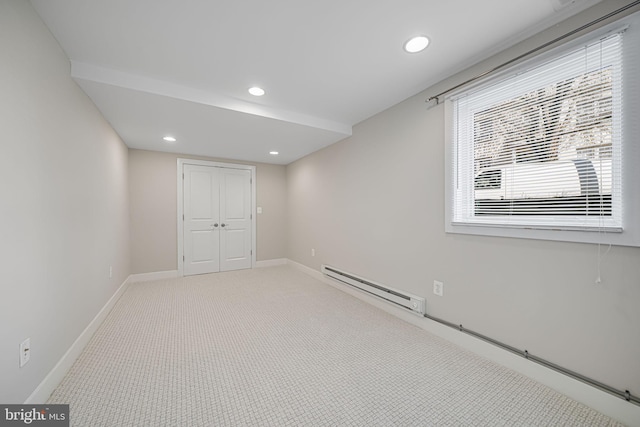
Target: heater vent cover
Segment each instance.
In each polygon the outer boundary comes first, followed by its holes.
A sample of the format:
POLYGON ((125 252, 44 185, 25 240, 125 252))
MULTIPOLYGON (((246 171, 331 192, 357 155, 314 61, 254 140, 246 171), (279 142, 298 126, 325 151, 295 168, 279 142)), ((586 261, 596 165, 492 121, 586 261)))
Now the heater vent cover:
POLYGON ((395 304, 399 305, 416 313, 421 315, 425 315, 425 299, 378 283, 372 281, 327 265, 322 265, 321 272, 325 275, 333 279, 361 290, 395 304))

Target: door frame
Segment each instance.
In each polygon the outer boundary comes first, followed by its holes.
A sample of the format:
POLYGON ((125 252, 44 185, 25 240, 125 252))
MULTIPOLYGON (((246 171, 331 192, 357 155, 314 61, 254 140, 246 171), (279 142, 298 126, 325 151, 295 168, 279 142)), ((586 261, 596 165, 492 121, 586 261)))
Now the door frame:
POLYGON ((232 169, 251 170, 251 231, 252 235, 251 250, 251 268, 255 268, 256 262, 256 222, 257 218, 256 209, 256 166, 229 163, 179 158, 177 160, 177 225, 177 253, 178 277, 184 277, 184 223, 183 225, 184 211, 183 178, 183 169, 184 165, 194 165, 215 167, 232 169))

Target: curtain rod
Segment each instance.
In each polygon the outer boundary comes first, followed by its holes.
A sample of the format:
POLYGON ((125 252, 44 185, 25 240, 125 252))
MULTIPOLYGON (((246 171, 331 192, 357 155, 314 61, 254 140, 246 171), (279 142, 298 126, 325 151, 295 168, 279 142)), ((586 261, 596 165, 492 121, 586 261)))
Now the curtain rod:
POLYGON ((495 72, 528 56, 580 32, 597 24, 621 13, 640 4, 640 0, 637 0, 594 20, 548 42, 499 65, 491 69, 481 73, 438 94, 430 97, 424 102, 429 102, 435 99, 437 105, 441 96, 495 72))

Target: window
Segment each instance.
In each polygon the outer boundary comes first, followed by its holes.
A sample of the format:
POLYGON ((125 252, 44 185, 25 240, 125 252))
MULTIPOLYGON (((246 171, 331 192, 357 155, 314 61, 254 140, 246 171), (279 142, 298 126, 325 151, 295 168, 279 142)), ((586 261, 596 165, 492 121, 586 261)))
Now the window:
POLYGON ((481 190, 477 192, 480 193, 484 190, 491 189, 500 189, 502 186, 502 171, 499 169, 488 169, 481 172, 475 177, 474 181, 475 183, 474 190, 481 190))
MULTIPOLYGON (((637 246, 640 239, 640 227, 626 214, 638 212, 637 192, 634 180, 638 173, 633 170, 625 172, 631 161, 622 160, 630 156, 638 158, 637 149, 623 137, 639 127, 633 123, 638 115, 636 101, 627 102, 631 92, 638 92, 633 72, 637 72, 638 59, 627 53, 640 49, 640 33, 634 24, 622 30, 619 22, 617 31, 602 34, 531 60, 525 65, 450 96, 447 100, 450 150, 448 154, 447 207, 447 232, 456 232, 577 241, 598 241, 592 237, 604 233, 624 233, 630 228, 632 244, 627 237, 617 239, 637 246), (627 113, 633 107, 636 114, 627 113)), ((627 17, 634 23, 640 19, 627 17)))

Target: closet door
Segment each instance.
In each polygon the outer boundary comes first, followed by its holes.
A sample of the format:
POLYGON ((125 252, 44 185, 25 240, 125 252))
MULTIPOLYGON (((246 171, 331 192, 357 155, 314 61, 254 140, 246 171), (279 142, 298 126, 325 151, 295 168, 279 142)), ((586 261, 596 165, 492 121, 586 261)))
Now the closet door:
POLYGON ((251 268, 252 251, 251 185, 251 171, 247 170, 220 168, 220 270, 224 271, 251 268))
POLYGON ((189 275, 219 272, 220 270, 220 169, 215 167, 191 165, 184 165, 183 191, 184 211, 183 231, 184 241, 184 274, 189 275))

